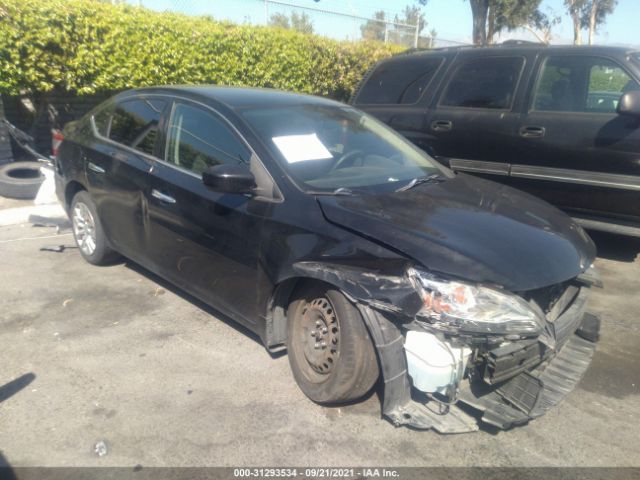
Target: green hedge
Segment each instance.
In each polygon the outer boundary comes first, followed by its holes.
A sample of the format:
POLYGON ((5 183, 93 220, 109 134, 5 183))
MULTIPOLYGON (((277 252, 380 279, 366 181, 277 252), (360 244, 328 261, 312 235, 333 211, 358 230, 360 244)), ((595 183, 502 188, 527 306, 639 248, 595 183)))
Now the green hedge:
POLYGON ((373 42, 342 42, 282 29, 217 22, 207 18, 155 12, 131 6, 115 6, 95 0, 0 0, 0 93, 15 95, 22 89, 34 93, 55 90, 84 94, 159 84, 203 83, 271 87, 332 97, 343 100, 347 99, 368 67, 383 57, 399 52, 401 48, 373 42))

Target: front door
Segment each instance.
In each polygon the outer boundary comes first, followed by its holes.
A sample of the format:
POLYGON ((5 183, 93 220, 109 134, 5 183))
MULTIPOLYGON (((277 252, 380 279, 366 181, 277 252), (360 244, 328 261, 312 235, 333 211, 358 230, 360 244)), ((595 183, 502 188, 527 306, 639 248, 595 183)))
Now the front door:
POLYGON ((203 184, 201 174, 207 167, 223 163, 250 163, 251 152, 241 139, 217 113, 203 106, 185 101, 174 103, 167 129, 164 163, 159 161, 152 170, 150 189, 148 193, 149 213, 149 228, 148 247, 158 273, 204 301, 230 314, 236 314, 243 318, 249 326, 256 322, 260 313, 257 309, 258 260, 263 211, 267 204, 244 195, 214 192, 203 184))
POLYGON ((634 118, 618 115, 615 110, 621 95, 627 91, 640 89, 639 84, 623 66, 613 59, 601 56, 579 55, 548 55, 541 59, 541 69, 530 102, 530 108, 519 125, 518 150, 511 167, 511 181, 514 186, 528 191, 568 211, 574 216, 617 217, 621 220, 640 221, 640 121, 634 118))

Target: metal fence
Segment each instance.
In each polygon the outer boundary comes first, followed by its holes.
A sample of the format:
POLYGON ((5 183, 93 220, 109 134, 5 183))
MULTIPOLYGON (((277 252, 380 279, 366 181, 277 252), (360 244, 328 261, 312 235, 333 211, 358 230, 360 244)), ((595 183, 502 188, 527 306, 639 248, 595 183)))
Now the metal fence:
POLYGON ((439 38, 434 30, 428 28, 420 29, 420 25, 398 21, 402 17, 400 12, 377 12, 374 18, 364 15, 360 15, 350 0, 322 0, 318 2, 310 0, 110 0, 116 3, 125 2, 158 11, 170 11, 193 15, 207 15, 216 19, 248 24, 277 26, 294 29, 307 33, 312 33, 336 39, 353 41, 374 40, 406 46, 426 48, 463 45, 461 42, 439 38))

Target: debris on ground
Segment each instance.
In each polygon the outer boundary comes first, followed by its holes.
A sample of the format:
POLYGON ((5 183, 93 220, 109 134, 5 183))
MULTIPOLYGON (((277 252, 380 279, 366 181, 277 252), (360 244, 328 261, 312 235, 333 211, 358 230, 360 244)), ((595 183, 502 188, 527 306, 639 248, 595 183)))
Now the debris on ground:
POLYGON ((59 245, 57 246, 49 246, 41 247, 38 251, 43 251, 57 253, 62 253, 67 249, 73 249, 78 247, 74 245, 70 246, 66 245, 59 245))
POLYGON ((70 304, 74 300, 71 298, 67 299, 65 299, 62 304, 63 307, 65 307, 70 304))
POLYGON ((108 451, 106 442, 102 440, 95 444, 94 449, 95 454, 100 457, 107 455, 108 451))

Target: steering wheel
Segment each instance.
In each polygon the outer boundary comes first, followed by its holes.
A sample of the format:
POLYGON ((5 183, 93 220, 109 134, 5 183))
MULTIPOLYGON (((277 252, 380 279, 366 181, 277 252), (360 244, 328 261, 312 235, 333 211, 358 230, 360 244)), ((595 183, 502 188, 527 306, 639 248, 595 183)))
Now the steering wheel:
POLYGON ((397 153, 388 158, 388 160, 392 161, 401 165, 405 165, 406 164, 406 160, 405 156, 401 153, 397 153))
POLYGON ((360 150, 356 149, 341 156, 331 168, 328 173, 331 173, 340 168, 345 162, 363 154, 364 153, 360 150))

